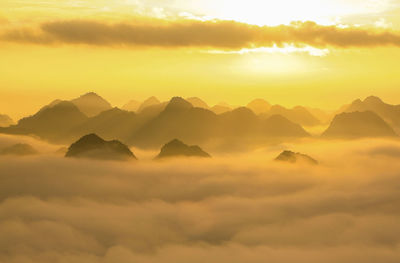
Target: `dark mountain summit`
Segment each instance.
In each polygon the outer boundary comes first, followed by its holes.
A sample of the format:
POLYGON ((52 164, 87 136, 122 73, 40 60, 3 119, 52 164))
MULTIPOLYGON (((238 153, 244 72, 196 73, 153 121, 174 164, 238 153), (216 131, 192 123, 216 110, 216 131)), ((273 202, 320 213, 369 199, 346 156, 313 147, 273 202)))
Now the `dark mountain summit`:
POLYGON ((27 144, 16 144, 9 147, 0 150, 0 155, 14 155, 21 156, 34 155, 38 153, 31 145, 27 144))
POLYGON ((101 138, 95 134, 90 134, 83 137, 69 147, 68 151, 65 156, 67 157, 82 158, 87 158, 105 160, 123 160, 136 159, 135 155, 133 154, 127 146, 116 140, 110 141, 106 141, 101 138))
POLYGON ((160 153, 156 158, 156 159, 160 159, 174 157, 200 157, 207 158, 211 157, 209 154, 204 151, 198 146, 189 146, 180 141, 176 139, 175 139, 163 146, 160 153))
POLYGON ((104 99, 100 96, 93 92, 91 92, 83 95, 78 98, 77 98, 70 101, 77 106, 81 112, 90 117, 97 115, 102 112, 108 110, 112 108, 111 104, 104 99))
POLYGON ((343 113, 335 116, 335 117, 328 128, 323 134, 322 137, 341 138, 351 138, 374 137, 393 137, 397 136, 393 129, 381 118, 375 113, 370 111, 360 112, 343 113))
POLYGON ((318 161, 317 161, 309 156, 304 154, 292 152, 293 151, 284 151, 274 160, 277 161, 293 163, 304 163, 314 165, 318 165, 318 161))

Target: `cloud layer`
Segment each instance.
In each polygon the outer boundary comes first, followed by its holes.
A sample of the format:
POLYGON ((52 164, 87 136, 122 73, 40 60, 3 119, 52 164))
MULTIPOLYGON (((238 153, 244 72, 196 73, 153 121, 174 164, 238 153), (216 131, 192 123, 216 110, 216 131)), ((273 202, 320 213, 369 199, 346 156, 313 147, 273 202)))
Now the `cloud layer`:
POLYGON ((337 26, 324 26, 311 22, 295 22, 290 25, 272 26, 258 26, 232 21, 224 21, 220 20, 208 21, 187 20, 171 22, 160 20, 127 22, 111 24, 97 21, 83 20, 70 20, 68 21, 58 21, 43 23, 38 28, 32 29, 25 28, 21 29, 16 28, 3 32, 0 39, 4 41, 35 44, 80 44, 102 46, 135 47, 168 47, 172 48, 183 47, 205 48, 231 50, 289 45, 302 46, 311 46, 319 48, 331 47, 344 48, 354 47, 393 46, 400 46, 400 33, 391 31, 379 31, 372 29, 353 27, 342 28, 337 26))
POLYGON ((280 150, 273 149, 229 157, 198 161, 182 161, 121 163, 71 160, 47 154, 25 158, 0 157, 0 262, 97 262, 263 262, 267 259, 271 262, 396 262, 400 261, 399 190, 400 185, 399 142, 371 141, 351 142, 322 142, 299 145, 295 149, 310 154, 323 163, 318 168, 274 163, 270 161, 280 150))

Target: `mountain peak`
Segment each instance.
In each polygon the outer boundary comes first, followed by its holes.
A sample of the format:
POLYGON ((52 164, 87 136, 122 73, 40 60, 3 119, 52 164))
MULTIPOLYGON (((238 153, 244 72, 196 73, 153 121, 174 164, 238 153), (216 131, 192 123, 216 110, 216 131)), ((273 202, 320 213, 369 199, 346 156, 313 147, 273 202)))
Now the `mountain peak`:
POLYGON ((356 111, 352 112, 347 112, 336 115, 327 130, 323 134, 322 136, 327 137, 339 137, 345 138, 360 137, 396 137, 397 135, 391 127, 380 117, 375 113, 371 111, 356 111))
POLYGON ((140 112, 144 110, 144 109, 161 103, 155 96, 151 96, 153 97, 150 97, 143 102, 140 106, 137 111, 140 112))
POLYGON ((201 99, 197 97, 190 97, 192 98, 188 98, 185 100, 193 105, 193 107, 208 109, 209 109, 209 108, 208 104, 201 99))
POLYGON ((93 92, 88 92, 80 96, 81 98, 84 97, 96 97, 101 98, 97 93, 93 92))
POLYGON ((193 108, 192 104, 180 97, 173 97, 168 104, 165 110, 167 111, 174 110, 180 110, 193 108))
POLYGON ((266 100, 262 99, 256 99, 252 101, 247 105, 247 108, 251 109, 254 113, 259 114, 268 112, 270 110, 271 106, 266 100))
POLYGON ((292 163, 296 163, 301 162, 313 165, 317 165, 318 163, 319 162, 309 156, 301 153, 296 153, 291 151, 285 150, 287 151, 284 151, 274 160, 279 161, 292 163))
POLYGON ((384 103, 379 97, 375 96, 371 96, 367 97, 364 101, 364 103, 377 104, 382 104, 384 103))
POLYGON ((207 157, 207 158, 211 157, 209 154, 204 151, 198 146, 197 145, 191 146, 187 145, 181 141, 177 139, 174 139, 168 143, 163 146, 161 150, 159 155, 155 158, 159 159, 171 157, 203 157, 207 157))
POLYGON ((93 92, 90 92, 70 101, 79 108, 79 110, 85 114, 90 117, 97 115, 102 112, 104 111, 112 108, 111 104, 103 98, 97 94, 93 92))
POLYGON ((106 141, 101 138, 96 134, 92 133, 84 136, 70 146, 65 156, 68 157, 81 158, 86 158, 108 160, 119 160, 136 159, 135 155, 131 152, 127 146, 116 140, 110 141, 106 141))

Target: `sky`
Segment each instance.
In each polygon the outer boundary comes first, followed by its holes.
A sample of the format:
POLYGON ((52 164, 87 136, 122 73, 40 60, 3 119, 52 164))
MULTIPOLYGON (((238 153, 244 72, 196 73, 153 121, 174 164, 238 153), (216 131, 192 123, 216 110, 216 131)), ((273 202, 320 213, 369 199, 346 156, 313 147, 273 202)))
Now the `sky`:
POLYGON ((255 98, 263 98, 274 104, 293 106, 300 104, 328 109, 334 109, 355 99, 373 95, 379 96, 389 103, 399 103, 400 70, 397 63, 400 53, 400 0, 303 0, 299 1, 215 0, 147 0, 80 0, 1 0, 0 8, 0 113, 6 113, 16 119, 32 113, 56 98, 71 99, 89 91, 97 92, 118 107, 132 99, 142 100, 154 95, 165 101, 173 96, 200 97, 212 105, 224 101, 237 105, 243 105, 255 98))

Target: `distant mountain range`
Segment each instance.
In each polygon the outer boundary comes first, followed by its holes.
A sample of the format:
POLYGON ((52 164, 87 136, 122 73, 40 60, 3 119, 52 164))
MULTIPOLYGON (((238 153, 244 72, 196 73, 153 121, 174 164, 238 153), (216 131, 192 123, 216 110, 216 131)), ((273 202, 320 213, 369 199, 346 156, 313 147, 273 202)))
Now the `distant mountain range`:
POLYGON ((45 106, 33 115, 22 119, 15 125, 0 128, 0 133, 34 135, 51 142, 62 143, 70 143, 77 140, 86 134, 94 133, 107 140, 116 138, 127 145, 145 148, 159 148, 166 142, 178 138, 190 144, 220 143, 226 147, 238 144, 246 144, 269 142, 280 142, 290 139, 302 138, 310 136, 302 126, 311 126, 320 125, 332 119, 328 128, 322 136, 328 138, 353 138, 377 136, 381 137, 396 136, 395 130, 400 129, 399 106, 386 104, 377 97, 369 97, 363 101, 358 100, 342 108, 338 115, 334 116, 321 110, 307 108, 299 106, 290 109, 277 105, 271 106, 267 101, 260 99, 254 100, 245 107, 233 108, 226 104, 210 107, 201 99, 194 97, 186 99, 175 97, 166 102, 161 102, 155 97, 151 97, 143 102, 131 101, 124 105, 124 109, 114 108, 105 99, 94 93, 88 93, 74 100, 66 101, 56 100, 45 106))

